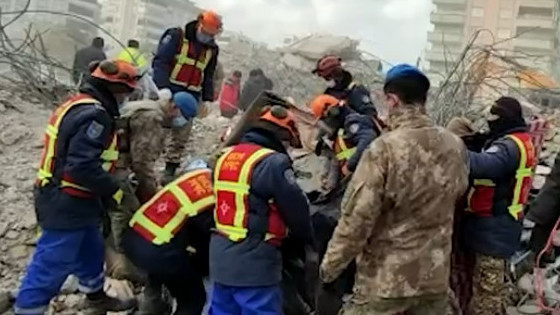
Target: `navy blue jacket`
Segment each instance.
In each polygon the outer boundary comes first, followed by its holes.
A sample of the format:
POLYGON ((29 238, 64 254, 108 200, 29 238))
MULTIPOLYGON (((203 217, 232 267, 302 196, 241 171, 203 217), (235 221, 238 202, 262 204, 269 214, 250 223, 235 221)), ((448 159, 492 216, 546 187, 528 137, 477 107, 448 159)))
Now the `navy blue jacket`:
POLYGON ((223 285, 247 287, 276 285, 281 281, 282 259, 280 248, 263 241, 263 234, 251 234, 251 227, 260 226, 259 231, 267 224, 266 220, 269 209, 268 201, 273 199, 289 231, 290 237, 300 244, 311 244, 313 235, 310 219, 308 202, 306 196, 296 182, 293 173, 292 162, 281 144, 272 133, 261 129, 252 129, 243 136, 241 143, 253 143, 277 151, 261 160, 254 168, 251 180, 249 199, 249 236, 241 242, 236 243, 218 234, 212 235, 210 247, 210 275, 213 280, 223 285))
POLYGON ((166 30, 159 42, 156 54, 153 59, 153 78, 155 83, 159 89, 168 88, 174 93, 182 91, 188 92, 199 99, 202 97, 202 101, 213 101, 214 95, 214 85, 213 80, 218 58, 219 50, 218 46, 213 42, 209 44, 204 44, 198 41, 196 37, 196 21, 192 21, 186 25, 183 32, 186 40, 195 45, 195 51, 200 52, 204 47, 212 49, 213 53, 211 59, 206 67, 204 71, 204 76, 202 84, 202 94, 188 90, 181 86, 169 83, 170 76, 175 60, 175 56, 181 43, 180 36, 182 32, 177 28, 171 28, 166 30))
POLYGON ((346 116, 344 120, 344 130, 346 139, 355 146, 356 150, 347 163, 347 167, 349 171, 354 172, 361 157, 364 151, 368 146, 379 134, 379 132, 374 124, 373 119, 369 116, 356 113, 351 113, 346 116))
POLYGON ((111 136, 115 128, 114 117, 118 115, 118 106, 112 94, 95 84, 95 79, 90 79, 81 87, 81 92, 86 93, 101 102, 102 105, 79 105, 69 110, 61 122, 57 138, 56 154, 57 158, 54 167, 53 178, 49 184, 40 188, 36 188, 35 203, 38 221, 42 229, 73 229, 100 223, 104 209, 104 201, 109 200, 114 193, 119 189, 118 185, 107 172, 102 169, 100 155, 111 140, 111 136), (97 198, 78 198, 61 191, 57 183, 63 173, 67 174, 74 182, 91 190, 97 198))
POLYGON ((371 99, 370 93, 366 87, 360 84, 356 84, 352 83, 349 85, 344 85, 344 82, 331 88, 327 88, 324 93, 335 97, 341 100, 346 100, 346 101, 350 108, 361 114, 372 116, 376 116, 377 112, 375 107, 371 99))
MULTIPOLYGON (((519 166, 520 152, 515 142, 511 139, 504 137, 500 137, 489 141, 482 153, 469 151, 470 179, 490 179, 496 182, 494 204, 494 217, 477 217, 469 213, 465 215, 463 238, 466 246, 476 252, 497 257, 510 258, 519 247, 522 225, 509 214, 507 207, 511 204, 513 197, 513 188, 515 181, 515 173, 519 166)), ((525 128, 510 130, 507 134, 525 131, 525 128)))

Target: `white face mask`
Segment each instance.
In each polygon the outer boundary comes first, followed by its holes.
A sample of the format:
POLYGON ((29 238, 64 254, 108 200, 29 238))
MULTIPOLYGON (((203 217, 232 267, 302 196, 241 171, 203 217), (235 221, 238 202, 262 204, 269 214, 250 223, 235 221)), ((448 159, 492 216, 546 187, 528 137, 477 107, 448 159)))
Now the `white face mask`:
POLYGON ((213 37, 200 31, 197 31, 196 36, 198 41, 199 41, 204 44, 209 43, 213 40, 213 37))
POLYGON ((329 88, 333 88, 337 85, 336 84, 335 80, 331 79, 332 80, 328 80, 327 83, 327 87, 329 88))
POLYGON ((178 115, 171 120, 171 128, 175 129, 184 127, 188 122, 188 120, 183 117, 185 116, 179 115, 178 115))

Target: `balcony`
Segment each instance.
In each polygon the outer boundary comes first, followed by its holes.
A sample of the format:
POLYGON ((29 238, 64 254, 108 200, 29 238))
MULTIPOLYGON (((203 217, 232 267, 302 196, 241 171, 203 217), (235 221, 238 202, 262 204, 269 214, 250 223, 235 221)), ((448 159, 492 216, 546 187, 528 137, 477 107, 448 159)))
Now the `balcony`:
POLYGON ((532 28, 538 28, 554 30, 557 26, 554 20, 555 19, 538 16, 520 16, 517 20, 517 27, 532 28))
POLYGON ((544 50, 542 51, 552 50, 555 48, 555 44, 554 40, 550 39, 551 40, 541 39, 535 39, 519 38, 515 38, 514 43, 516 47, 528 49, 533 50, 544 50))
POLYGON ((523 8, 539 8, 554 9, 556 6, 555 2, 558 0, 521 0, 520 3, 520 7, 523 8))
POLYGON ((431 15, 430 21, 434 24, 462 24, 465 22, 465 18, 464 14, 452 13, 432 12, 431 15))
POLYGON ((457 43, 461 44, 463 41, 463 35, 461 34, 447 32, 437 31, 432 31, 428 33, 428 39, 430 42, 437 43, 457 43))

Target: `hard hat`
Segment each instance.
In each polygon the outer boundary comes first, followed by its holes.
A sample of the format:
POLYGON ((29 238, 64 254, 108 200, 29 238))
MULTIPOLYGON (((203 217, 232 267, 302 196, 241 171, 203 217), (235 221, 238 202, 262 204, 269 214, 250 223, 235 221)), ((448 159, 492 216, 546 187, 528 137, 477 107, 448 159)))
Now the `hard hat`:
POLYGON ((321 118, 325 117, 329 110, 340 105, 340 100, 330 95, 326 94, 323 94, 318 96, 311 101, 310 106, 312 112, 316 118, 321 118))
POLYGON ((264 107, 258 120, 269 123, 281 129, 281 131, 286 131, 288 136, 283 138, 290 141, 290 146, 297 148, 301 148, 301 142, 299 132, 296 125, 295 118, 292 112, 288 109, 282 106, 278 105, 273 105, 264 107))
POLYGON ((92 70, 91 76, 111 83, 116 83, 124 85, 132 90, 136 89, 138 86, 138 82, 140 78, 136 69, 133 65, 125 61, 119 60, 107 60, 91 65, 90 68, 92 70))
POLYGON ((413 66, 406 64, 400 64, 391 68, 387 73, 385 80, 385 85, 391 81, 398 78, 409 77, 416 78, 420 80, 427 87, 425 88, 429 90, 430 84, 429 80, 424 73, 417 68, 413 66))
POLYGON ((333 55, 328 55, 321 57, 317 62, 316 68, 312 72, 312 73, 324 78, 330 78, 335 71, 342 69, 341 58, 337 56, 333 55))
POLYGON ((199 29, 206 33, 206 34, 214 36, 218 34, 222 31, 222 19, 220 15, 213 11, 207 10, 209 11, 204 11, 200 13, 197 19, 199 29))
POLYGON ((197 108, 198 102, 196 98, 191 94, 187 92, 179 92, 173 95, 173 101, 174 103, 180 111, 184 118, 188 120, 196 117, 197 113, 197 108))

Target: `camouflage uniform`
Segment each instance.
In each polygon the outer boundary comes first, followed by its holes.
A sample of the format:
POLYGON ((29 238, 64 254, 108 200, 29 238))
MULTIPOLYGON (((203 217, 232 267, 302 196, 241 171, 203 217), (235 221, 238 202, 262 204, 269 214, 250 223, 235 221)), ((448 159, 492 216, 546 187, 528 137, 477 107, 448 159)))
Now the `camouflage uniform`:
POLYGON ((322 263, 320 273, 322 280, 327 283, 336 279, 352 260, 356 259, 357 270, 352 297, 343 314, 391 314, 407 311, 417 314, 445 314, 450 264, 451 238, 455 203, 465 192, 468 184, 466 151, 460 139, 443 128, 436 127, 426 114, 422 106, 404 106, 389 115, 389 132, 376 139, 364 152, 343 199, 341 216, 322 263))
POLYGON ((168 133, 166 139, 167 141, 165 149, 165 159, 166 163, 170 163, 180 165, 183 160, 185 153, 186 145, 190 137, 193 124, 191 119, 184 127, 180 128, 174 128, 167 131, 168 133))
POLYGON ((496 315, 505 314, 506 300, 507 295, 505 286, 506 266, 506 259, 494 257, 477 253, 473 277, 473 294, 471 302, 472 313, 478 315, 496 315))

